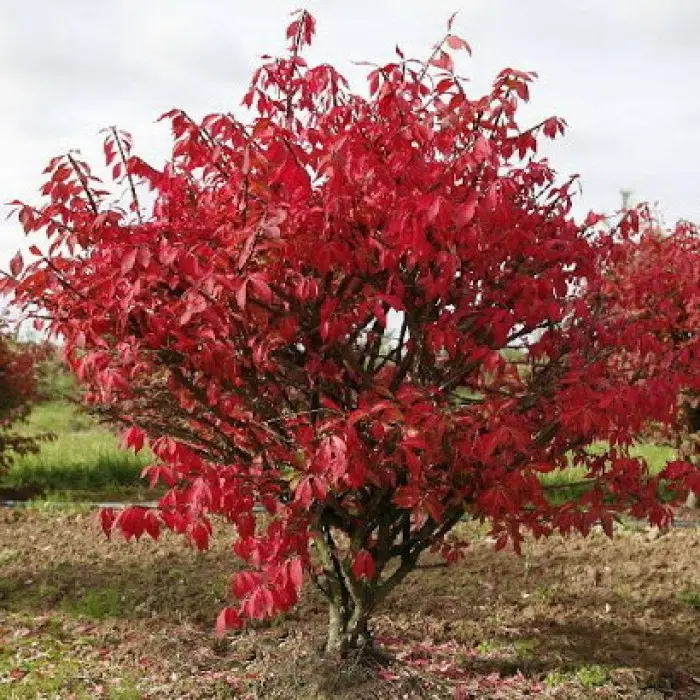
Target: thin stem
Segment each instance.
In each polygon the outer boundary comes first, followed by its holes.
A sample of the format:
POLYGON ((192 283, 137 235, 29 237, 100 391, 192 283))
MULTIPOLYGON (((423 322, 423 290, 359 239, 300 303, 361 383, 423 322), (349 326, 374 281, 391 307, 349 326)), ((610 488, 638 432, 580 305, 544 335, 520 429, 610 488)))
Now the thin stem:
POLYGON ((113 125, 110 129, 113 136, 119 152, 120 158, 124 168, 129 185, 135 212, 138 220, 139 224, 143 224, 139 201, 133 177, 129 169, 125 151, 122 142, 116 129, 113 125))

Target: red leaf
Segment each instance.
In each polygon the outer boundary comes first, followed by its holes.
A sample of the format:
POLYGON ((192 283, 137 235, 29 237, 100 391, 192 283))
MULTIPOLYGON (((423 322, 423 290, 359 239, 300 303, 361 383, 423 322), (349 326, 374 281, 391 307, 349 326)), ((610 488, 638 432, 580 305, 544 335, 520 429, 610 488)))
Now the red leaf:
POLYGON ((353 559, 351 568, 354 576, 357 580, 371 580, 376 576, 376 571, 374 559, 368 551, 363 549, 356 553, 353 559))
POLYGON ((447 71, 452 72, 454 68, 454 65, 452 59, 449 54, 444 51, 439 51, 438 55, 430 61, 431 65, 436 67, 447 71))
POLYGON ((142 535, 145 529, 145 516, 146 512, 144 508, 140 507, 127 507, 120 512, 116 517, 114 525, 119 527, 126 540, 133 538, 139 539, 142 535))
POLYGON ((612 539, 614 532, 614 521, 613 516, 609 513, 603 513, 600 518, 600 522, 605 535, 612 539))
POLYGON ((314 496, 313 486, 311 481, 312 477, 307 476, 300 481, 295 491, 294 499, 304 508, 308 508, 312 503, 314 496))
POLYGON ((475 214, 477 206, 477 201, 473 200, 466 203, 460 207, 457 211, 456 223, 460 226, 465 226, 471 222, 475 214))
POLYGON ((116 517, 114 510, 111 508, 102 508, 99 513, 101 527, 104 533, 108 538, 111 537, 112 530, 116 517))
POLYGON ((436 91, 441 94, 448 92, 455 86, 455 82, 453 78, 444 78, 437 83, 436 87, 436 91))
POLYGON ((246 278, 240 284, 236 293, 236 301, 238 306, 240 310, 245 310, 246 303, 247 297, 247 286, 248 282, 246 278))
POLYGON ((386 328, 387 322, 386 314, 385 314, 383 306, 380 304, 376 304, 374 310, 374 314, 377 320, 382 328, 386 328))
POLYGON ((464 50, 471 54, 471 49, 468 43, 463 39, 457 36, 451 34, 447 36, 446 41, 449 47, 454 50, 464 50))
POLYGON ((499 551, 505 548, 508 542, 508 538, 505 534, 498 537, 495 544, 495 551, 499 551))
POLYGON ((71 168, 67 165, 63 165, 55 170, 52 176, 52 180, 55 182, 61 182, 69 178, 72 172, 71 168))
POLYGON ((301 559, 297 557, 288 562, 288 577, 298 595, 303 585, 303 564, 301 559))
POLYGON ((415 507, 420 501, 421 496, 420 489, 415 485, 410 486, 403 486, 398 488, 393 498, 393 502, 398 506, 402 508, 411 509, 415 507))
POLYGON ((207 550, 209 546, 210 528, 203 522, 197 522, 190 528, 189 535, 191 540, 195 545, 199 551, 203 551, 207 550))
POLYGON ((241 571, 233 578, 233 593, 238 599, 242 599, 251 593, 255 589, 261 585, 262 579, 261 575, 257 573, 249 571, 241 571))
POLYGON ((10 270, 11 274, 15 277, 19 276, 24 266, 22 255, 18 252, 10 261, 10 270))
POLYGON ((121 273, 124 275, 128 274, 134 267, 138 251, 137 248, 131 248, 122 256, 121 263, 121 273))
POLYGON ((151 510, 148 510, 144 518, 144 526, 146 533, 154 539, 158 540, 160 533, 160 522, 155 512, 151 510))
POLYGON ((145 441, 145 432, 136 426, 133 426, 125 431, 122 440, 123 446, 128 449, 133 449, 136 454, 143 448, 145 441))
POLYGON ((169 467, 161 465, 151 465, 143 468, 141 475, 142 478, 147 478, 150 487, 153 488, 161 481, 168 486, 176 485, 178 478, 174 470, 169 467))
POLYGON ((228 629, 240 629, 242 626, 242 622, 239 613, 235 608, 227 607, 222 609, 217 618, 215 628, 215 632, 217 636, 223 636, 228 629))

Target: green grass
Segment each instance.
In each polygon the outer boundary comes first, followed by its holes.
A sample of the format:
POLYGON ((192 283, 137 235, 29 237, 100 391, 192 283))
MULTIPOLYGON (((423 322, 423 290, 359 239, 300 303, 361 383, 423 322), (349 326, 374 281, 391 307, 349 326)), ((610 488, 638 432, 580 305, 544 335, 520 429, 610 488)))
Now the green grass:
POLYGON ((112 588, 98 588, 86 592, 77 599, 64 601, 64 607, 66 611, 72 614, 86 618, 97 620, 108 618, 117 618, 122 616, 123 612, 123 597, 119 590, 112 588))
POLYGON ((608 670, 599 665, 587 665, 581 667, 576 670, 575 675, 577 680, 584 689, 590 690, 603 685, 608 681, 609 675, 608 670))
POLYGON ((678 599, 679 601, 692 607, 699 611, 700 611, 700 587, 696 590, 692 589, 688 589, 681 591, 678 595, 678 599))
MULTIPOLYGON (((578 483, 585 479, 586 469, 580 466, 571 466, 565 469, 558 469, 548 473, 540 474, 540 480, 544 485, 554 489, 549 492, 549 496, 553 503, 558 504, 577 498, 590 487, 578 483)), ((651 473, 656 474, 664 468, 667 462, 675 459, 676 453, 671 447, 649 443, 640 443, 630 450, 631 457, 643 457, 647 461, 651 473)), ((599 443, 591 447, 590 450, 593 454, 602 452, 605 448, 605 444, 599 443)))
POLYGON ((587 691, 593 691, 597 688, 605 684, 609 679, 609 674, 607 669, 602 666, 593 664, 595 665, 585 665, 578 668, 571 672, 554 671, 549 673, 544 680, 544 684, 550 688, 554 688, 574 682, 587 691))
POLYGON ((99 424, 76 406, 62 402, 51 402, 37 406, 20 430, 26 434, 54 433, 56 439, 42 444, 39 453, 17 456, 9 471, 0 482, 0 487, 33 490, 55 500, 82 500, 120 497, 125 493, 144 492, 146 485, 139 477, 141 469, 154 459, 146 450, 138 455, 120 448, 117 436, 99 424))
POLYGON ((98 664, 88 656, 96 640, 88 636, 70 640, 59 617, 50 617, 44 623, 41 636, 24 635, 8 641, 0 650, 0 676, 3 680, 1 697, 10 700, 34 700, 38 698, 73 698, 77 700, 90 700, 98 696, 113 700, 139 700, 144 697, 130 678, 114 678, 107 682, 98 683, 86 672, 86 658, 93 675, 98 664), (82 659, 76 658, 76 653, 84 654, 82 659))

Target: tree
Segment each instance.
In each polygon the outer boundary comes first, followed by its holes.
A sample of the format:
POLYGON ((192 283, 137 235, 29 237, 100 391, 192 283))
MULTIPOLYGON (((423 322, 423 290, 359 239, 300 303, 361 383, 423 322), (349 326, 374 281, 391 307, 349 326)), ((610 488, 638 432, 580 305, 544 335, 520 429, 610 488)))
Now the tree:
POLYGON ((11 338, 4 325, 0 323, 0 476, 4 473, 11 464, 15 456, 38 451, 40 441, 48 436, 26 436, 13 430, 13 427, 27 416, 33 403, 37 397, 37 382, 35 370, 36 363, 42 353, 40 347, 17 343, 11 338))
MULTIPOLYGON (((700 324, 700 236, 696 225, 682 221, 671 231, 664 231, 649 221, 644 237, 630 245, 616 265, 613 276, 618 285, 638 291, 634 294, 621 290, 618 302, 614 302, 611 313, 633 314, 647 324, 651 323, 656 329, 652 334, 654 341, 663 343, 667 349, 666 360, 672 365, 686 367, 689 359, 698 355, 698 328, 700 324)), ((700 454, 700 393, 698 389, 698 370, 691 366, 685 389, 680 393, 676 420, 668 424, 652 427, 651 435, 674 445, 685 460, 692 461, 700 454)), ((696 493, 690 489, 686 503, 690 508, 696 505, 696 493)), ((642 361, 641 357, 636 360, 637 364, 642 361)))
MULTIPOLYGON (((627 450, 647 422, 671 423, 680 391, 688 384, 697 350, 676 366, 668 362, 672 350, 651 319, 615 313, 612 301, 642 292, 615 281, 611 273, 638 227, 639 212, 628 211, 612 232, 593 214, 581 225, 570 216, 574 179, 560 184, 548 163, 535 155, 541 140, 564 132, 564 122, 553 117, 525 130, 515 120, 535 75, 508 68, 498 74, 489 93, 474 99, 454 72, 452 52, 470 49, 451 29, 425 62, 403 58, 370 70, 368 97, 353 92, 331 65, 308 66, 301 54, 314 35, 314 18, 301 11, 289 26, 290 53, 257 69, 243 101, 254 113, 246 124, 227 112, 195 121, 178 109, 166 114, 174 134, 172 156, 160 170, 133 155, 129 134, 109 128, 104 149, 115 183, 128 194, 115 201, 85 163, 74 152, 50 161, 42 206, 16 205, 26 232, 42 231, 51 243, 47 254, 34 247, 13 293, 28 310, 39 307, 51 331, 64 337, 67 356, 93 403, 101 404, 126 425, 125 443, 138 451, 147 439, 160 462, 145 471, 150 480, 170 486, 157 513, 137 508, 102 514, 105 531, 158 536, 162 524, 206 549, 216 515, 235 527, 234 552, 251 566, 232 580, 237 603, 220 612, 218 630, 278 614, 295 604, 305 579, 312 581, 329 601, 328 651, 341 652, 370 642, 370 615, 431 548, 453 561, 464 549, 452 531, 465 515, 490 522, 498 550, 510 543, 518 552, 525 533, 588 532, 599 522, 608 534, 621 511, 662 524, 672 516, 657 494, 663 478, 683 489, 698 473, 679 461, 656 477, 627 450), (554 506, 537 476, 568 464, 569 457, 586 466, 588 490, 574 502, 554 506), (590 455, 586 446, 603 439, 611 446, 604 454, 590 455)), ((652 286, 649 301, 664 292, 652 286)))

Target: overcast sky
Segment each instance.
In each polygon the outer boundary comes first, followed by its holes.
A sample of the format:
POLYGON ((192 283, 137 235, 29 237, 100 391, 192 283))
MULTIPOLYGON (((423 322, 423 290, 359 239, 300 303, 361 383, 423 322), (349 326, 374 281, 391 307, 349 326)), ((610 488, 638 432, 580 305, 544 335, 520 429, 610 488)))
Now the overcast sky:
MULTIPOLYGON (((318 21, 318 38, 310 58, 333 62, 358 85, 367 69, 351 65, 353 60, 390 61, 397 42, 407 54, 424 56, 444 29, 447 16, 458 9, 454 30, 470 42, 475 55, 459 67, 482 90, 499 69, 507 66, 539 72, 528 114, 533 119, 555 113, 570 122, 569 134, 547 153, 560 174, 581 173, 584 191, 581 207, 609 210, 618 206, 620 187, 632 188, 636 200, 657 200, 668 221, 681 217, 700 220, 700 95, 697 88, 700 69, 700 0, 325 0, 308 4, 318 21)), ((158 162, 167 154, 168 128, 153 119, 174 105, 196 116, 230 109, 239 103, 259 54, 280 52, 289 12, 302 2, 195 0, 0 0, 0 203, 16 198, 34 199, 42 181, 41 170, 51 156, 76 146, 89 158, 101 159, 99 130, 113 123, 132 132, 139 152, 158 162)), ((0 268, 5 264, 23 240, 16 223, 0 222, 0 268)))

